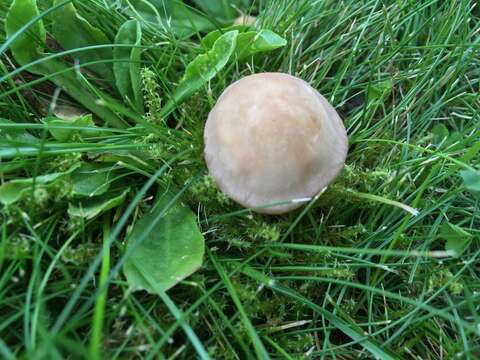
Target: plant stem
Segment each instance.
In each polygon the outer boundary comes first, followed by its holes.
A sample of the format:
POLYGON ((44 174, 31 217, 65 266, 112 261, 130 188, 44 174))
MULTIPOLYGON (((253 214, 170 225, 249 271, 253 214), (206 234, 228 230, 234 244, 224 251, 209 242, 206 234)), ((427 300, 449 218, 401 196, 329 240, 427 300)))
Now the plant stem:
MULTIPOLYGON (((101 353, 102 343, 102 335, 107 294, 108 287, 105 287, 99 294, 95 304, 92 331, 90 341, 90 358, 93 360, 98 360, 102 358, 101 353)), ((99 280, 99 287, 102 288, 106 284, 108 277, 108 273, 110 269, 110 251, 108 242, 110 231, 110 226, 109 217, 105 216, 103 228, 103 254, 102 263, 99 280)))

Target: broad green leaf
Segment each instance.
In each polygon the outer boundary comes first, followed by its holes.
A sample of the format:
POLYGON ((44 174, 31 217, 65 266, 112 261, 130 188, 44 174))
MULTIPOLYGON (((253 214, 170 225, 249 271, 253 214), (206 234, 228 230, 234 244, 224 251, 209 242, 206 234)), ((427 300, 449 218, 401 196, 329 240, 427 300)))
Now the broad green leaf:
MULTIPOLYGON (((11 45, 11 50, 14 58, 22 66, 27 64, 40 58, 44 49, 46 41, 46 32, 42 22, 40 19, 26 31, 19 36, 11 45)), ((5 22, 5 29, 8 37, 10 37, 19 30, 23 26, 31 20, 39 16, 37 5, 35 0, 15 0, 12 4, 7 14, 5 22)))
POLYGON ((85 80, 77 76, 72 67, 60 61, 51 59, 38 65, 34 68, 41 74, 59 74, 51 79, 54 83, 76 100, 87 109, 94 113, 105 121, 111 126, 119 128, 125 128, 125 123, 118 115, 107 107, 99 103, 100 99, 110 102, 121 108, 123 106, 110 96, 96 88, 94 93, 92 90, 94 86, 87 84, 85 80))
POLYGON ((258 32, 252 31, 239 34, 237 41, 236 53, 239 59, 254 55, 258 53, 271 51, 285 46, 288 42, 286 40, 272 31, 268 30, 262 30, 258 32))
MULTIPOLYGON (((48 76, 51 81, 61 88, 86 108, 94 113, 114 127, 125 127, 124 123, 115 113, 105 106, 99 104, 97 100, 105 99, 112 103, 117 107, 123 107, 119 103, 110 96, 89 84, 75 73, 75 68, 56 59, 46 59, 40 63, 27 67, 29 72, 39 75, 48 76)), ((46 54, 42 54, 43 46, 39 46, 45 42, 45 31, 41 20, 36 25, 31 27, 30 30, 21 35, 12 45, 12 52, 16 61, 21 65, 26 65, 32 61, 41 59, 46 57, 46 54), (41 44, 38 46, 32 46, 32 44, 41 44), (28 46, 32 49, 26 50, 28 46)), ((7 15, 7 36, 11 36, 19 30, 26 24, 39 15, 35 0, 15 0, 7 15)))
POLYGON ((210 15, 218 18, 222 20, 231 20, 235 18, 237 14, 236 6, 237 7, 240 1, 236 0, 194 0, 195 4, 200 8, 206 13, 210 15))
POLYGON ((187 5, 182 0, 172 0, 168 1, 162 0, 156 0, 154 1, 160 4, 159 8, 164 10, 164 15, 166 19, 171 19, 171 26, 179 36, 188 36, 200 32, 208 31, 216 28, 216 24, 209 19, 208 17, 204 16, 193 8, 187 5))
POLYGON ((52 173, 32 178, 18 179, 7 182, 0 186, 0 202, 5 205, 12 204, 20 200, 27 194, 31 192, 33 184, 41 184, 43 185, 51 183, 66 173, 52 173))
POLYGON ((435 144, 439 144, 449 137, 449 131, 447 127, 443 124, 437 124, 432 128, 433 141, 435 144))
POLYGON ((234 30, 226 33, 217 39, 210 52, 197 56, 187 67, 181 82, 182 83, 189 81, 199 81, 203 83, 213 78, 218 73, 219 69, 225 66, 231 54, 235 48, 238 31, 234 30))
POLYGON ((135 102, 136 107, 139 112, 143 113, 143 98, 142 94, 140 73, 141 69, 141 49, 140 49, 142 33, 140 23, 135 20, 131 20, 124 23, 120 28, 115 39, 115 45, 133 45, 133 47, 114 47, 114 71, 116 86, 123 98, 127 99, 131 102, 135 102))
POLYGON ((272 31, 268 30, 252 31, 248 31, 251 27, 248 25, 236 25, 228 28, 211 32, 204 37, 201 42, 202 46, 208 49, 212 47, 215 41, 226 31, 238 30, 240 32, 238 36, 235 52, 237 59, 242 59, 259 53, 271 51, 283 47, 287 44, 286 40, 272 31))
POLYGON ((211 49, 218 38, 227 32, 236 30, 241 34, 251 29, 251 25, 234 25, 221 29, 215 30, 210 32, 201 39, 201 44, 203 48, 207 49, 211 49))
POLYGON ((0 139, 9 141, 25 143, 32 143, 34 144, 39 142, 39 139, 32 135, 26 130, 21 128, 15 128, 6 126, 2 128, 2 125, 8 125, 17 124, 14 122, 6 119, 0 118, 0 139))
POLYGON ((138 18, 141 23, 146 22, 150 25, 160 29, 164 29, 180 37, 188 37, 198 32, 202 32, 212 30, 218 27, 210 19, 204 16, 198 11, 187 5, 180 0, 131 0, 124 2, 129 6, 128 15, 138 18))
MULTIPOLYGON (((73 4, 69 3, 56 10, 52 15, 52 35, 60 44, 66 50, 81 48, 96 45, 106 45, 111 43, 105 34, 99 29, 91 25, 86 19, 79 15, 73 4)), ((112 61, 113 57, 112 49, 108 47, 92 50, 84 50, 72 54, 72 57, 78 59, 80 63, 84 63, 102 60, 107 61, 112 61)), ((107 80, 113 79, 113 75, 111 63, 88 64, 88 68, 107 80)), ((65 0, 55 0, 53 5, 58 5, 65 0)))
POLYGON ((113 171, 111 166, 107 167, 97 164, 85 164, 71 174, 73 189, 72 188, 73 195, 90 197, 93 196, 97 196, 105 193, 109 188, 112 181, 118 174, 114 171, 113 171))
POLYGON ((0 186, 0 202, 6 205, 12 204, 20 200, 25 194, 30 187, 31 189, 31 184, 20 183, 11 181, 0 186))
POLYGON ((479 192, 480 194, 480 171, 477 171, 469 169, 468 170, 464 170, 460 171, 460 174, 464 182, 465 187, 470 191, 475 193, 479 192))
POLYGON ((228 62, 236 46, 236 40, 238 36, 238 31, 234 30, 226 33, 219 37, 215 42, 212 48, 204 54, 197 56, 187 67, 183 77, 170 99, 162 110, 161 116, 166 115, 178 105, 195 92, 199 90, 203 86, 210 80, 217 75, 220 70, 223 69, 228 62))
POLYGON ((73 140, 75 135, 82 137, 96 136, 98 132, 93 121, 92 115, 88 114, 77 117, 72 120, 67 120, 55 118, 46 118, 41 121, 49 125, 61 127, 67 127, 71 125, 72 129, 65 128, 61 128, 49 127, 49 131, 56 140, 63 142, 67 142, 73 140), (83 130, 77 129, 74 127, 90 127, 92 130, 83 130))
POLYGON ((68 212, 70 216, 81 217, 87 219, 91 219, 102 213, 115 207, 123 203, 124 199, 130 190, 129 186, 121 189, 117 188, 108 191, 101 195, 75 201, 69 204, 68 212))
POLYGON ((165 208, 170 203, 170 196, 163 196, 152 211, 139 220, 134 226, 127 243, 129 247, 133 246, 132 252, 124 265, 123 270, 129 284, 134 290, 145 290, 151 293, 156 293, 143 274, 148 274, 148 279, 154 280, 157 290, 166 291, 197 270, 202 264, 204 252, 204 239, 198 227, 195 214, 188 208, 179 204, 175 204, 164 213, 165 208))
POLYGON ((142 37, 142 32, 141 27, 138 23, 136 34, 137 35, 135 45, 139 47, 133 47, 131 51, 130 62, 130 72, 131 84, 133 91, 134 97, 138 112, 144 113, 143 94, 143 85, 141 75, 141 55, 142 49, 140 48, 142 37))
POLYGON ((466 249, 469 245, 473 236, 468 232, 464 230, 460 227, 456 225, 447 222, 440 227, 440 231, 438 237, 439 238, 446 241, 445 246, 445 250, 454 252, 455 256, 460 256, 466 249))
POLYGON ((211 17, 215 17, 217 21, 218 20, 224 22, 231 22, 241 14, 239 13, 246 13, 250 10, 251 2, 250 0, 194 0, 194 3, 207 14, 211 17))

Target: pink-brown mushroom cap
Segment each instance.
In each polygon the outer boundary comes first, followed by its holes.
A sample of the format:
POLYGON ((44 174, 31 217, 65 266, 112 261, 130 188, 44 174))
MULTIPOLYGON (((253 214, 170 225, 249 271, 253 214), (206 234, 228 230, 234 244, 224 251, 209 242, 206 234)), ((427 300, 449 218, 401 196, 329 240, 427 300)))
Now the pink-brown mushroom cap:
POLYGON ((222 192, 240 204, 261 213, 276 214, 288 212, 302 205, 302 200, 315 196, 333 180, 344 166, 348 148, 347 134, 341 119, 335 110, 322 95, 305 81, 285 73, 260 73, 245 77, 229 86, 222 94, 208 116, 204 133, 206 162, 210 174, 214 179, 222 192), (288 203, 277 205, 269 205, 282 202, 288 203))

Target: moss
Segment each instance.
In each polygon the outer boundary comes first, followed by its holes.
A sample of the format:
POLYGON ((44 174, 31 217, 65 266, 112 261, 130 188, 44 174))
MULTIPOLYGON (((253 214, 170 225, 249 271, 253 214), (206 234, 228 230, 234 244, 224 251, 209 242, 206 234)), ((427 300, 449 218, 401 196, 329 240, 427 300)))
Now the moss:
POLYGON ((31 240, 25 236, 20 235, 18 236, 14 236, 6 240, 6 242, 2 245, 4 246, 3 251, 7 259, 17 260, 29 258, 31 255, 31 240))
POLYGON ((45 207, 50 199, 50 194, 46 187, 37 185, 35 188, 33 195, 33 199, 36 206, 43 207, 45 207))
POLYGON ((449 292, 453 295, 461 295, 463 291, 463 285, 457 280, 452 280, 453 276, 452 272, 448 269, 440 268, 436 270, 438 271, 433 272, 428 279, 428 293, 431 293, 435 291, 449 283, 447 288, 449 292))
POLYGON ((148 68, 142 68, 141 73, 145 105, 147 109, 145 116, 146 121, 155 124, 160 124, 164 123, 163 119, 158 116, 160 112, 162 107, 162 102, 159 94, 160 88, 156 78, 156 74, 152 70, 148 68))
POLYGON ((270 224, 263 222, 255 222, 247 228, 247 233, 252 239, 257 241, 261 243, 266 242, 274 242, 278 241, 281 235, 279 227, 275 224, 270 224))
POLYGON ((315 347, 315 342, 314 338, 311 333, 300 333, 292 336, 282 337, 280 344, 288 353, 297 353, 298 355, 298 359, 307 359, 309 358, 306 354, 298 354, 300 353, 305 353, 309 351, 314 345, 315 347))
POLYGON ((82 265, 90 263, 100 250, 99 245, 94 244, 90 244, 80 244, 75 247, 69 246, 63 251, 61 258, 65 263, 71 263, 75 265, 82 265))
POLYGON ((194 196, 195 200, 204 204, 209 205, 217 205, 221 207, 224 207, 232 204, 231 200, 224 194, 218 189, 213 179, 210 175, 204 175, 189 188, 189 192, 194 196))

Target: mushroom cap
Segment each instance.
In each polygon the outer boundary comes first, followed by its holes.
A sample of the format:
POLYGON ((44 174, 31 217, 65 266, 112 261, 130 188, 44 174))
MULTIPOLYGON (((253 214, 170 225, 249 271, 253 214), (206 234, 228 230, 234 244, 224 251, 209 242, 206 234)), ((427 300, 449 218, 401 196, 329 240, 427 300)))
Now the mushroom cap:
POLYGON ((256 17, 246 15, 242 15, 242 16, 237 17, 234 22, 234 25, 253 25, 256 21, 256 17))
POLYGON ((303 80, 284 73, 260 73, 245 77, 229 86, 222 94, 208 116, 204 131, 205 151, 205 158, 209 172, 223 193, 240 204, 261 213, 272 214, 285 213, 301 206, 305 199, 313 197, 326 187, 337 175, 344 165, 348 148, 347 134, 341 119, 335 110, 322 95, 303 80))

